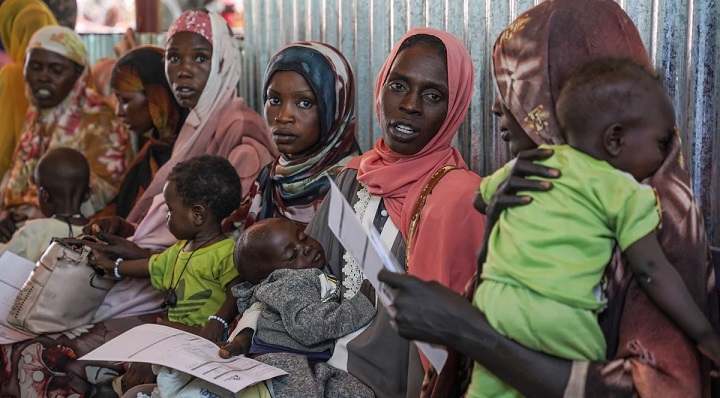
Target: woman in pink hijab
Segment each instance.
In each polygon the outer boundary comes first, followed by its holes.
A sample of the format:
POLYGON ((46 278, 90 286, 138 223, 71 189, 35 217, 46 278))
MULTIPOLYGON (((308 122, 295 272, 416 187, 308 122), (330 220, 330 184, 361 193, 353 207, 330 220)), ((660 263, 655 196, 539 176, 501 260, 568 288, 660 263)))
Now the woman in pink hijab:
MULTIPOLYGON (((96 246, 108 255, 125 259, 144 258, 173 244, 175 240, 166 227, 166 208, 162 193, 169 171, 178 163, 203 154, 211 154, 227 158, 235 167, 241 179, 243 196, 247 193, 263 166, 272 161, 276 154, 265 121, 238 96, 236 90, 240 75, 239 49, 225 21, 220 16, 202 11, 186 11, 169 28, 165 60, 166 77, 180 106, 188 109, 189 113, 174 145, 170 160, 161 167, 126 219, 115 217, 96 220, 86 227, 86 233, 92 233, 110 244, 96 246)), ((159 311, 158 295, 148 284, 131 279, 121 281, 111 290, 95 317, 100 321, 118 316, 159 311)))
MULTIPOLYGON (((449 33, 427 28, 415 28, 406 33, 397 43, 386 60, 377 78, 375 89, 376 108, 382 134, 373 149, 354 159, 335 180, 346 198, 353 206, 357 216, 365 225, 374 225, 380 232, 382 241, 408 273, 426 281, 435 281, 460 292, 476 270, 475 254, 484 233, 484 217, 472 210, 472 199, 480 177, 471 172, 451 142, 468 110, 474 83, 473 65, 464 44, 449 33)), ((426 364, 413 344, 402 338, 392 329, 386 309, 380 305, 375 319, 364 329, 340 340, 329 363, 352 374, 371 387, 378 397, 419 397, 426 364)), ((306 231, 323 245, 329 265, 344 287, 343 297, 348 298, 357 293, 365 278, 362 271, 327 228, 328 202, 321 206, 306 231)))

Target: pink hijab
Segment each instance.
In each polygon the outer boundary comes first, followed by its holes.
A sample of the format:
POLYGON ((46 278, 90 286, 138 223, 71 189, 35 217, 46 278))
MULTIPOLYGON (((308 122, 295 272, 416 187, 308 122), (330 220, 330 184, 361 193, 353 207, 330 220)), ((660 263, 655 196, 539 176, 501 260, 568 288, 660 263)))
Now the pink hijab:
POLYGON ((439 131, 427 145, 415 155, 402 155, 391 150, 385 143, 383 137, 376 141, 374 148, 353 161, 349 167, 358 169, 357 180, 366 186, 371 194, 382 197, 390 217, 401 232, 407 244, 411 245, 410 257, 407 261, 409 273, 427 280, 437 280, 459 291, 471 275, 475 265, 474 258, 476 249, 481 243, 484 221, 472 208, 472 194, 480 182, 480 177, 469 171, 459 151, 450 144, 468 111, 474 85, 474 71, 470 55, 459 39, 449 33, 429 28, 413 28, 398 41, 387 58, 377 78, 375 89, 376 110, 379 122, 383 124, 379 100, 380 93, 401 45, 408 37, 424 34, 439 38, 446 47, 449 95, 447 116, 439 131), (454 166, 462 170, 449 172, 428 197, 412 242, 406 241, 413 211, 422 191, 434 173, 446 165, 454 166), (454 268, 461 273, 439 275, 451 268, 451 264, 433 262, 431 258, 439 258, 445 262, 461 253, 456 250, 465 250, 469 254, 467 263, 454 268), (468 231, 460 231, 464 235, 458 238, 457 223, 467 219, 468 231), (463 197, 459 206, 449 205, 463 197), (455 244, 447 244, 446 240, 456 240, 455 244))

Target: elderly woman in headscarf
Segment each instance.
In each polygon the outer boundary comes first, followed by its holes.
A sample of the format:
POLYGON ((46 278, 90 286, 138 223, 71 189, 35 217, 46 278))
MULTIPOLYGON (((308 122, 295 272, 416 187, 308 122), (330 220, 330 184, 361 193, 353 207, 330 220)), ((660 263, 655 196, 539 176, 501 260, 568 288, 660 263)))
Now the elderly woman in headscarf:
POLYGON ((41 27, 59 24, 49 9, 41 0, 5 0, 0 3, 0 43, 11 60, 0 68, 0 125, 0 180, 10 166, 13 152, 19 139, 24 118, 28 105, 28 101, 25 96, 25 84, 23 76, 24 63, 27 45, 32 35, 41 27))
MULTIPOLYGON (((649 300, 617 251, 607 268, 603 293, 608 301, 608 308, 598 316, 608 347, 606 361, 568 361, 532 351, 496 333, 481 313, 460 297, 445 289, 401 276, 381 274, 381 279, 398 289, 394 304, 398 311, 395 320, 399 331, 405 337, 443 344, 464 353, 523 394, 530 396, 641 396, 710 397, 709 365, 682 331, 649 300)), ((519 157, 515 167, 517 176, 551 173, 533 167, 526 160, 551 154, 525 151, 542 143, 563 144, 564 140, 555 115, 555 100, 560 89, 574 69, 595 58, 626 57, 651 70, 652 66, 637 30, 623 10, 615 2, 596 0, 557 0, 543 3, 522 14, 501 33, 494 47, 493 65, 498 97, 493 109, 499 116, 504 139, 510 143, 511 152, 519 157)), ((671 141, 664 164, 647 182, 657 190, 663 210, 663 221, 658 237, 664 253, 680 274, 695 300, 711 319, 717 319, 717 303, 710 297, 714 283, 707 241, 699 211, 692 194, 679 136, 671 141)), ((524 202, 523 198, 513 196, 518 189, 547 189, 520 178, 507 182, 504 198, 498 198, 497 202, 524 202)), ((482 386, 470 386, 473 396, 483 395, 482 386)))
MULTIPOLYGON (((78 34, 68 28, 57 26, 47 26, 37 31, 30 40, 26 56, 25 79, 27 83, 26 94, 30 101, 19 141, 12 158, 12 163, 2 187, 2 208, 34 218, 39 215, 36 187, 32 180, 33 171, 38 161, 47 150, 57 147, 67 147, 78 150, 88 159, 91 171, 91 192, 89 200, 83 205, 82 213, 87 216, 104 207, 116 192, 120 180, 126 169, 130 152, 128 131, 116 119, 114 110, 89 86, 88 54, 78 34)), ((73 218, 79 215, 66 215, 73 218)))
POLYGON ((265 104, 265 118, 271 130, 272 137, 280 154, 272 163, 264 167, 252 188, 248 198, 234 214, 226 220, 226 228, 247 228, 255 222, 271 217, 284 217, 294 221, 302 230, 309 223, 329 189, 330 183, 327 177, 334 178, 360 151, 355 136, 354 104, 355 84, 352 69, 342 54, 332 46, 316 42, 298 42, 283 48, 271 58, 265 74, 263 96, 265 104))
POLYGON ((134 49, 124 55, 115 62, 112 72, 110 83, 118 102, 117 116, 121 118, 130 132, 134 133, 143 144, 124 176, 117 195, 108 207, 101 211, 101 215, 116 215, 120 217, 126 217, 147 188, 157 172, 170 158, 174 144, 187 113, 185 109, 180 107, 173 94, 164 73, 164 49, 156 46, 143 46, 134 49))

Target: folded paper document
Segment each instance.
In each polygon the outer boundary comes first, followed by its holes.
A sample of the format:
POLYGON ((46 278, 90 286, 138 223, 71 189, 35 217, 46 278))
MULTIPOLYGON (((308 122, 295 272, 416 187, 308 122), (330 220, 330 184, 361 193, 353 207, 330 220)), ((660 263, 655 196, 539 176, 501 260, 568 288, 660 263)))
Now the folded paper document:
POLYGON ((172 328, 154 324, 144 324, 131 329, 84 356, 80 360, 96 361, 141 362, 166 366, 192 375, 236 393, 244 388, 271 378, 287 374, 285 371, 242 356, 223 359, 219 357, 217 345, 199 336, 172 328))

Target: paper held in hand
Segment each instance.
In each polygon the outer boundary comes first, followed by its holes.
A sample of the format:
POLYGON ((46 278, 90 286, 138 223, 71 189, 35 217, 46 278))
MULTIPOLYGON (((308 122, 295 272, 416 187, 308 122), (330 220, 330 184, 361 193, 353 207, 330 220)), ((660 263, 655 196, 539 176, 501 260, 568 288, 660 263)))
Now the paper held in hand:
POLYGON ((144 324, 131 329, 80 358, 79 360, 123 362, 141 362, 161 365, 187 373, 219 386, 235 393, 247 387, 271 378, 287 374, 285 371, 239 355, 228 359, 221 359, 218 354, 218 346, 206 339, 177 329, 155 324, 144 324))
MULTIPOLYGON (((354 211, 332 179, 331 184, 330 199, 328 219, 328 226, 346 250, 363 270, 365 278, 369 280, 375 289, 381 302, 387 307, 392 303, 392 293, 378 279, 378 273, 384 268, 392 272, 404 272, 404 267, 398 264, 397 260, 384 245, 376 229, 364 226, 357 218, 354 211)), ((418 348, 430 362, 439 374, 447 359, 448 353, 444 348, 423 342, 414 341, 418 348)), ((394 309, 389 307, 388 312, 394 309)))

